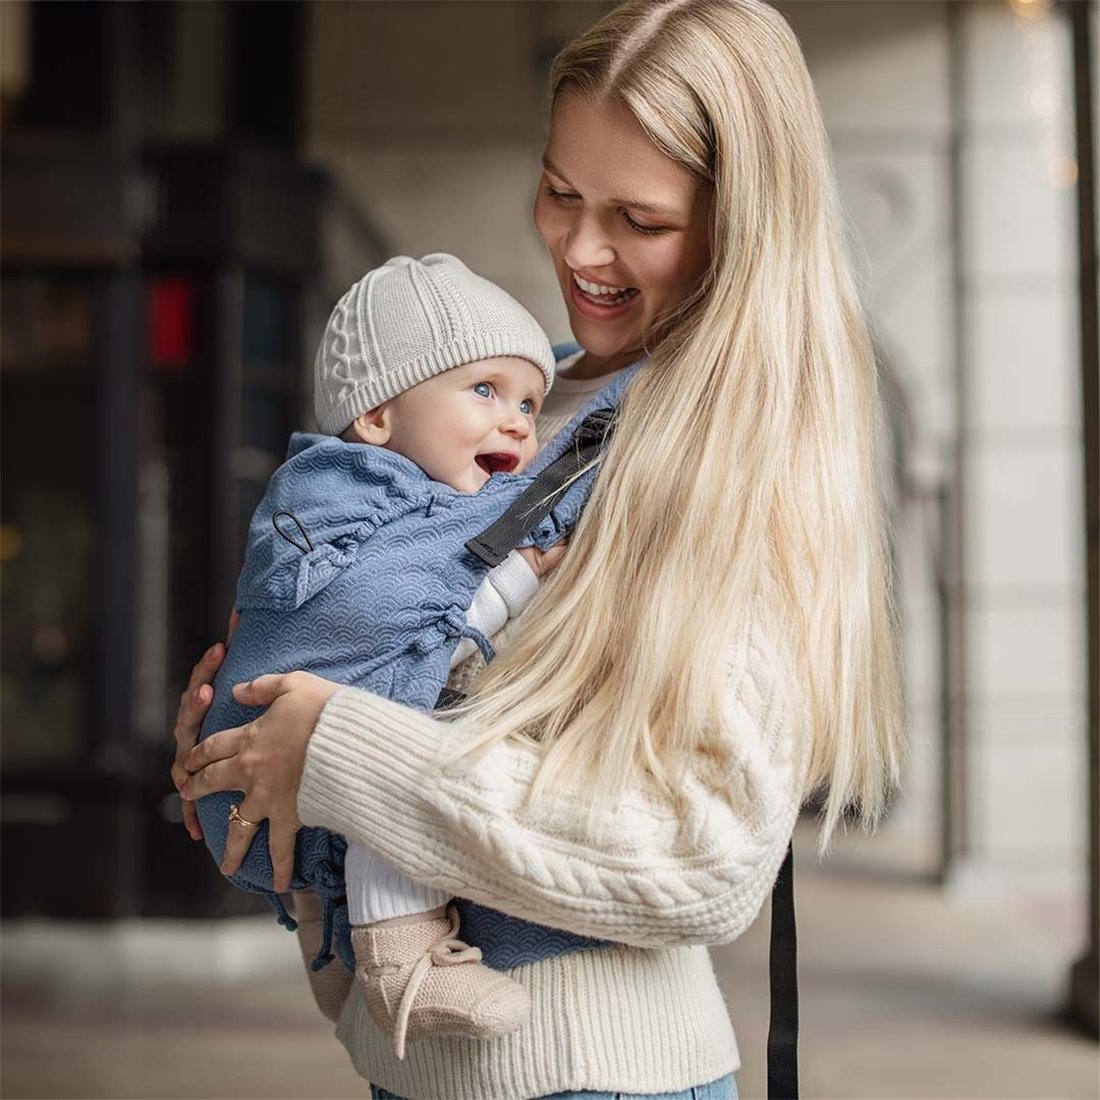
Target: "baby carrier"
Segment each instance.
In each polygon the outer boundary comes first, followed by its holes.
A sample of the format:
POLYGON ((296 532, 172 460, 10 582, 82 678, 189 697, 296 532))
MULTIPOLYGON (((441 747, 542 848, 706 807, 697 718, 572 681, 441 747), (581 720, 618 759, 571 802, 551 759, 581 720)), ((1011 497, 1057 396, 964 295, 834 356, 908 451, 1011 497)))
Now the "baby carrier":
MULTIPOLYGON (((301 432, 292 437, 287 460, 275 474, 251 522, 245 561, 236 591, 241 620, 216 681, 215 700, 203 724, 202 736, 255 719, 262 711, 241 706, 232 698, 231 686, 264 673, 304 669, 428 712, 444 692, 452 652, 461 638, 472 637, 488 661, 495 655, 490 641, 466 623, 465 614, 487 573, 521 543, 545 549, 567 536, 577 522, 596 475, 589 466, 602 450, 617 403, 638 366, 634 365, 598 393, 521 475, 496 474, 475 494, 463 493, 428 478, 414 463, 392 451, 301 432)), ((297 835, 292 890, 312 888, 323 902, 325 936, 314 967, 321 968, 337 953, 350 970, 354 968, 344 893, 345 839, 322 828, 302 828, 297 835)), ((536 925, 461 900, 463 939, 482 950, 485 963, 501 970, 601 942, 536 925)), ((262 823, 232 883, 267 898, 286 927, 296 927, 274 889, 266 825, 262 823)), ((224 792, 202 797, 196 805, 208 847, 219 862, 225 849, 231 807, 243 799, 241 793, 224 792)))

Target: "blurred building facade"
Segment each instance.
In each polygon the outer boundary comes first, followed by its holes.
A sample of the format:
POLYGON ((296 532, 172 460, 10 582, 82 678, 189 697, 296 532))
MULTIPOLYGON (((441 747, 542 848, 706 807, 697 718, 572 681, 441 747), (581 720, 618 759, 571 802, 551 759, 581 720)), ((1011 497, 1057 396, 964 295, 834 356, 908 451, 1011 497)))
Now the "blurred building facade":
POLYGON ((298 144, 304 10, 299 6, 61 3, 4 5, 2 374, 3 438, 3 775, 4 913, 92 917, 219 912, 240 907, 203 854, 178 844, 178 813, 165 782, 165 732, 193 655, 223 631, 247 520, 304 409, 303 347, 319 273, 325 176, 300 158, 298 144))
MULTIPOLYGON (((183 838, 167 778, 169 720, 193 658, 221 631, 230 604, 243 524, 292 427, 308 427, 309 359, 329 304, 366 267, 388 254, 450 250, 527 302, 555 340, 569 336, 563 307, 529 217, 546 121, 546 70, 557 48, 613 5, 602 1, 222 4, 6 3, 3 57, 3 656, 4 914, 61 916, 228 912, 240 904, 183 838), (37 881, 41 852, 85 853, 80 891, 37 881)), ((955 890, 1067 892, 1080 899, 1065 929, 1068 963, 1095 922, 1095 805, 1089 806, 1089 675, 1085 519, 1082 365, 1090 306, 1080 295, 1081 138, 1076 136, 1071 8, 1037 0, 790 1, 780 4, 801 40, 822 101, 881 358, 886 406, 882 449, 895 512, 912 752, 905 788, 869 861, 887 870, 935 876, 955 890)))

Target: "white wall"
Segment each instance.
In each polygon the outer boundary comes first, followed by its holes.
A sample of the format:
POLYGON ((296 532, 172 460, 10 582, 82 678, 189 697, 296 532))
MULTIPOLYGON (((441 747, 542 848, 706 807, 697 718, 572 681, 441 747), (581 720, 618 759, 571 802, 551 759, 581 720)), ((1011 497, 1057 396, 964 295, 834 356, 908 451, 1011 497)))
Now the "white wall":
POLYGON ((1071 168, 1072 132, 1071 46, 1067 20, 1055 14, 1025 19, 1005 5, 970 5, 963 27, 967 61, 964 89, 963 212, 964 317, 967 331, 967 463, 971 524, 966 567, 972 614, 972 686, 969 711, 973 742, 974 832, 978 854, 989 872, 1042 877, 1082 868, 1086 815, 1084 593, 1078 343, 1076 321, 1076 222, 1071 168))
POLYGON ((568 324, 550 264, 532 227, 531 213, 545 133, 548 101, 546 75, 547 61, 568 38, 595 20, 609 4, 582 0, 567 3, 482 0, 360 3, 336 1, 308 6, 311 23, 307 127, 309 155, 332 170, 344 194, 358 202, 395 251, 419 256, 430 251, 453 251, 480 273, 502 285, 528 306, 556 341, 569 338, 568 324))
MULTIPOLYGON (((1075 231, 1071 164, 1071 61, 1067 22, 1041 1, 1015 5, 999 2, 944 3, 789 3, 784 7, 800 35, 832 135, 843 196, 865 251, 868 299, 884 356, 908 395, 916 433, 914 473, 929 488, 947 476, 955 443, 962 442, 965 557, 962 594, 967 620, 968 858, 960 878, 996 888, 1031 889, 1049 883, 1080 884, 1085 836, 1085 722, 1079 368, 1075 306, 1075 231), (960 294, 952 281, 953 264, 961 264, 960 294), (953 325, 961 325, 961 347, 956 355, 953 325)), ((940 719, 937 621, 928 545, 935 534, 918 506, 899 515, 898 535, 912 756, 906 798, 885 831, 905 861, 929 863, 939 818, 940 719)))
POLYGON ((928 498, 925 504, 910 502, 896 514, 908 727, 912 749, 904 780, 904 793, 882 832, 895 866, 930 872, 936 867, 939 852, 941 759, 939 622, 930 548, 937 538, 937 515, 931 494, 949 475, 951 454, 958 431, 952 330, 955 322, 951 280, 953 256, 950 155, 949 45, 946 12, 942 3, 845 2, 824 4, 795 2, 782 5, 803 46, 830 133, 842 196, 851 226, 853 258, 860 273, 883 367, 907 406, 911 435, 908 449, 909 477, 928 498))

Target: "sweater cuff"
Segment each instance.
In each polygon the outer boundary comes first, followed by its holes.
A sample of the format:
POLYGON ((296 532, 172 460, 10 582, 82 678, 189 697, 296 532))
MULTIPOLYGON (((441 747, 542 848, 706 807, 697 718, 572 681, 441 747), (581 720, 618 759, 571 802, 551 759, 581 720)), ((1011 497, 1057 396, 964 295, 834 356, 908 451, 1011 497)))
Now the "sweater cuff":
POLYGON ((488 578, 507 606, 511 618, 517 617, 538 591, 540 581, 523 556, 513 549, 500 565, 496 567, 488 574, 488 578))

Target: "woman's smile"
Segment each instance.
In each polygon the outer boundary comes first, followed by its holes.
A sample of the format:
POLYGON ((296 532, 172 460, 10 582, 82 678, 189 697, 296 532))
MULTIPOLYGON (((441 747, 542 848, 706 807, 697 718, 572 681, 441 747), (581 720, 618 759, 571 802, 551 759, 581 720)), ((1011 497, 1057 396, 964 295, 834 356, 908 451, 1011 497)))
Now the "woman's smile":
POLYGON ((635 287, 610 286, 586 279, 573 272, 570 290, 573 304, 583 315, 599 320, 605 320, 622 316, 636 303, 641 292, 635 287))

